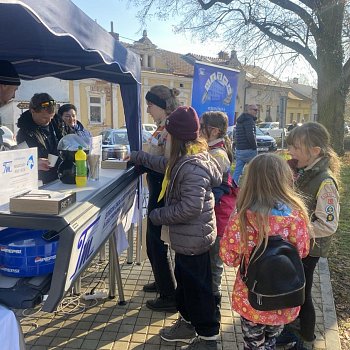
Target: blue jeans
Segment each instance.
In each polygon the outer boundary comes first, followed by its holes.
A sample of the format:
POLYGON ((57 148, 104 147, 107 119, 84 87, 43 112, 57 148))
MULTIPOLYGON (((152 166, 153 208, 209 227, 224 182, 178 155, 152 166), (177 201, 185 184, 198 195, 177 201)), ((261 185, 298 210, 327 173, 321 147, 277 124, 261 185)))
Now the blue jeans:
POLYGON ((221 237, 217 236, 214 245, 211 246, 209 251, 210 255, 211 268, 212 274, 212 284, 213 292, 215 296, 221 296, 221 283, 223 271, 224 267, 223 268, 223 263, 219 255, 220 243, 221 237))
POLYGON ((235 153, 236 159, 236 164, 233 176, 233 178, 237 184, 239 183, 239 179, 242 174, 244 166, 252 159, 258 154, 256 150, 252 149, 238 150, 237 148, 235 153))

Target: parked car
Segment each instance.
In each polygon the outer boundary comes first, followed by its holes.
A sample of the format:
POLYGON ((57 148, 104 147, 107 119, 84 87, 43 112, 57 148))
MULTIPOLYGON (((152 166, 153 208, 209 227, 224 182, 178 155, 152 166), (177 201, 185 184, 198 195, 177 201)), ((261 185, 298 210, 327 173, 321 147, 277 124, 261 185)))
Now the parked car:
MULTIPOLYGON (((260 153, 273 152, 277 150, 277 143, 275 139, 271 136, 270 135, 266 135, 259 127, 256 127, 256 133, 257 147, 258 153, 260 153)), ((232 131, 233 132, 227 135, 231 138, 232 138, 233 142, 233 149, 235 146, 235 130, 236 132, 235 126, 232 131)))
MULTIPOLYGON (((291 128, 293 124, 291 123, 287 124, 286 125, 286 131, 285 135, 287 136, 293 128, 291 128)), ((303 124, 301 123, 297 123, 296 127, 297 126, 301 126, 303 124)))
MULTIPOLYGON (((102 138, 102 149, 113 148, 123 148, 120 146, 126 146, 128 152, 130 152, 129 140, 128 139, 127 130, 126 128, 122 128, 120 129, 109 129, 101 132, 102 138)), ((153 135, 149 132, 144 130, 142 130, 142 143, 147 143, 148 141, 152 136, 153 135)))
POLYGON ((1 131, 0 132, 3 135, 0 135, 0 151, 4 151, 12 149, 13 147, 17 145, 16 139, 14 134, 8 127, 4 126, 0 126, 1 131))
MULTIPOLYGON (((154 130, 155 132, 157 128, 157 125, 153 124, 142 124, 142 129, 153 134, 154 130)), ((125 124, 121 129, 126 129, 126 128, 125 124)))
POLYGON ((280 128, 279 126, 279 122, 262 122, 264 123, 259 123, 258 126, 263 132, 263 133, 271 136, 275 138, 282 138, 283 133, 285 136, 287 130, 284 128, 280 128))
POLYGON ((153 133, 153 132, 157 130, 157 125, 153 124, 142 124, 143 130, 150 132, 152 135, 153 133))

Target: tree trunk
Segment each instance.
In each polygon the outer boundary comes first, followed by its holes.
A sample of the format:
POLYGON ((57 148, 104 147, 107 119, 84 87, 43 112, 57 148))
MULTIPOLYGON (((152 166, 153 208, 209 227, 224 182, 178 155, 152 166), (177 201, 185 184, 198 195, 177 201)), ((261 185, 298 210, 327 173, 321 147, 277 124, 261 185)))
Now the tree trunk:
POLYGON ((322 9, 319 13, 321 38, 318 42, 317 49, 318 71, 318 121, 326 127, 331 136, 331 142, 334 149, 339 155, 344 154, 344 115, 346 96, 344 81, 343 66, 343 51, 341 39, 343 13, 344 9, 336 0, 321 0, 324 4, 322 9))
POLYGON ((342 71, 337 70, 336 73, 334 67, 331 67, 332 63, 328 59, 327 67, 320 65, 321 70, 318 76, 318 121, 326 127, 331 136, 331 142, 334 149, 341 156, 344 152, 344 114, 346 97, 342 87, 343 87, 342 79, 342 71))

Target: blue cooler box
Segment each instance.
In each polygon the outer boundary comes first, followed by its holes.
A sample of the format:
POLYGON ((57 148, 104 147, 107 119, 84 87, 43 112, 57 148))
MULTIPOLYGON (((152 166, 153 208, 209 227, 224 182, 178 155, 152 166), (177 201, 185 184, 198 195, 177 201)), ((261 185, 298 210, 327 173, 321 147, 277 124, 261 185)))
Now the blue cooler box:
POLYGON ((55 262, 58 243, 58 239, 49 241, 42 238, 43 234, 47 232, 47 230, 33 230, 12 228, 8 228, 0 231, 0 273, 7 276, 14 277, 30 277, 49 274, 53 272, 55 262))

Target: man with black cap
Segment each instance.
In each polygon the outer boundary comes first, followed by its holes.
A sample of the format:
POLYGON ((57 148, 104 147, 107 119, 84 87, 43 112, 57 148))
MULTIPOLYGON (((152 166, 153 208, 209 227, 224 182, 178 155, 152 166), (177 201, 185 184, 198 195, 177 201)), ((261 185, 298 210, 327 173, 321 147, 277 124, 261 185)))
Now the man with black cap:
POLYGON ((26 142, 29 147, 37 147, 38 151, 38 158, 39 180, 42 180, 44 184, 56 180, 58 177, 57 171, 58 161, 54 167, 50 167, 48 159, 48 154, 58 155, 58 149, 57 151, 58 142, 62 137, 62 132, 59 128, 56 123, 52 120, 55 114, 56 106, 55 100, 48 93, 37 93, 30 99, 29 109, 22 114, 18 120, 17 124, 19 129, 17 136, 17 142, 19 143, 26 142))
POLYGON ((8 61, 0 60, 0 107, 8 103, 15 95, 17 89, 20 84, 20 79, 13 65, 8 61))
MULTIPOLYGON (((20 84, 20 79, 13 65, 8 61, 4 60, 0 60, 0 108, 8 103, 15 95, 17 89, 20 84)), ((0 151, 2 148, 3 142, 3 138, 2 136, 4 132, 0 128, 0 151)))

